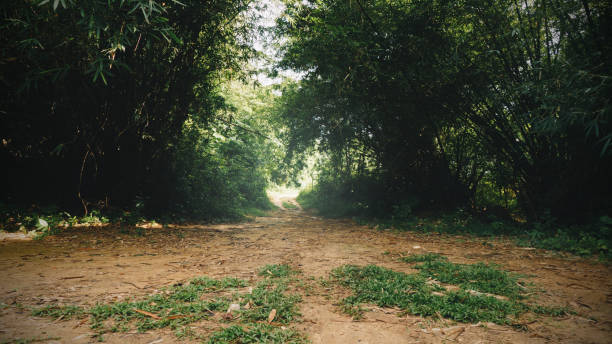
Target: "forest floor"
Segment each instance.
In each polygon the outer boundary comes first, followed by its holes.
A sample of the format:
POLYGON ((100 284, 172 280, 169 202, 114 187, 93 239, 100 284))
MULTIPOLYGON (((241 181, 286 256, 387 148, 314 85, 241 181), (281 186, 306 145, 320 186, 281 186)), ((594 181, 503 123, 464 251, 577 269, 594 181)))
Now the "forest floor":
MULTIPOLYGON (((287 264, 300 272, 304 285, 299 306, 301 317, 289 326, 304 335, 313 343, 574 343, 610 343, 612 336, 612 283, 610 266, 589 260, 563 257, 547 251, 517 247, 509 240, 490 240, 452 235, 429 235, 411 232, 379 231, 344 220, 321 219, 297 209, 282 209, 283 202, 296 203, 291 197, 275 195, 274 200, 280 209, 249 223, 214 225, 175 226, 148 229, 139 236, 116 228, 73 228, 40 241, 0 241, 0 343, 23 343, 34 340, 45 343, 88 343, 99 339, 85 318, 73 319, 38 317, 32 315, 31 309, 55 304, 89 307, 158 293, 165 287, 184 283, 200 275, 213 278, 236 277, 252 282, 262 279, 257 273, 265 264, 287 264), (501 265, 505 270, 528 275, 536 290, 530 297, 543 305, 570 307, 575 313, 558 317, 539 315, 523 321, 521 328, 485 323, 469 324, 402 314, 397 309, 369 306, 362 319, 356 321, 341 311, 338 302, 351 293, 346 289, 323 283, 332 269, 346 264, 363 265, 373 264, 410 274, 416 270, 396 258, 401 255, 426 252, 440 253, 457 263, 493 262, 501 265)), ((135 330, 104 333, 103 340, 109 343, 169 343, 199 341, 192 336, 180 339, 168 327, 139 333, 135 330)), ((204 335, 225 324, 204 320, 188 324, 193 331, 204 335)))

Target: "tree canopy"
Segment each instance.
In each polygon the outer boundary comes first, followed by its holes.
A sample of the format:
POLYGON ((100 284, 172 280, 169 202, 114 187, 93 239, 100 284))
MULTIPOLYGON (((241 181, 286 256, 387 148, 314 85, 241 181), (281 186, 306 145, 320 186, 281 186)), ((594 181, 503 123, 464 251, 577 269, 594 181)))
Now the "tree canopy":
POLYGON ((283 119, 292 132, 287 141, 290 149, 296 153, 313 144, 330 154, 325 182, 353 201, 355 211, 386 212, 399 205, 410 208, 471 206, 478 207, 509 206, 500 200, 505 193, 518 200, 518 209, 533 219, 548 211, 559 217, 576 219, 605 213, 611 206, 609 196, 612 155, 610 123, 610 5, 603 1, 479 1, 374 1, 349 0, 332 2, 316 1, 287 1, 287 9, 278 22, 278 35, 285 38, 279 67, 306 72, 306 78, 285 89, 283 119))

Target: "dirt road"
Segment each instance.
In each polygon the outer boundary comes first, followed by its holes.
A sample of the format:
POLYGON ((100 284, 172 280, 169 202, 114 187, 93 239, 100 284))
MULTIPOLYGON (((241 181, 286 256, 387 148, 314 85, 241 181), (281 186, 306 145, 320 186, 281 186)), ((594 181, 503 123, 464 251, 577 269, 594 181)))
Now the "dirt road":
MULTIPOLYGON (((161 288, 199 276, 220 277, 227 275, 256 281, 258 268, 266 264, 288 264, 301 271, 305 279, 327 277, 331 269, 344 264, 375 264, 399 271, 412 272, 409 266, 396 260, 397 254, 441 252, 454 262, 496 262, 507 270, 530 275, 530 280, 542 291, 532 295, 539 303, 571 307, 577 314, 555 318, 542 316, 526 324, 523 330, 491 324, 459 324, 412 316, 397 317, 396 310, 372 307, 363 320, 355 321, 339 311, 337 303, 344 295, 336 290, 313 282, 315 290, 304 297, 300 307, 303 319, 293 326, 315 343, 510 343, 610 343, 612 336, 612 281, 609 267, 598 263, 563 257, 544 251, 519 248, 510 242, 490 241, 483 245, 483 239, 463 237, 374 230, 348 221, 320 219, 298 210, 281 209, 250 223, 204 226, 189 226, 147 230, 144 236, 123 233, 113 228, 72 229, 40 242, 0 242, 0 342, 18 339, 41 339, 47 343, 92 343, 92 330, 81 320, 52 320, 32 316, 28 308, 54 304, 73 304, 85 306, 116 301, 158 292, 161 288)), ((110 343, 172 343, 180 342, 170 329, 146 332, 108 333, 103 338, 110 343)), ((278 205, 290 199, 275 198, 278 205)), ((206 325, 194 323, 194 328, 206 325)))

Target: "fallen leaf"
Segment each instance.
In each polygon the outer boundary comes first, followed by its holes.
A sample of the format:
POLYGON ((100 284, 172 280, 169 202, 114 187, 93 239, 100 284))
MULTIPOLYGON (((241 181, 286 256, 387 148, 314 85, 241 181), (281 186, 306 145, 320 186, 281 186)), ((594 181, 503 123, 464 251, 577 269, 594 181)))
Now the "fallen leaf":
POLYGON ((174 316, 169 316, 165 318, 171 320, 175 319, 179 319, 193 317, 193 315, 172 315, 174 316))
POLYGON ((138 309, 134 309, 135 312, 148 316, 154 319, 159 319, 161 318, 157 315, 143 310, 138 309))
POLYGON ((271 323, 274 319, 276 317, 276 313, 277 313, 276 309, 272 309, 272 310, 269 315, 267 321, 269 323, 271 323))
POLYGON ((465 332, 465 328, 464 327, 460 327, 456 330, 454 330, 448 333, 447 338, 451 339, 452 340, 456 340, 459 336, 465 332))
POLYGON ((228 308, 227 312, 226 313, 230 314, 234 311, 240 310, 240 305, 235 303, 232 303, 228 308))

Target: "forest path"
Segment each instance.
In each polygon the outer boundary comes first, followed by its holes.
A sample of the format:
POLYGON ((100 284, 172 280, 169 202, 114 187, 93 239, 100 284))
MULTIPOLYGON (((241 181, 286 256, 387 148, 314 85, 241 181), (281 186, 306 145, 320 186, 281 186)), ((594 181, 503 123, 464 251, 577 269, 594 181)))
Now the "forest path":
MULTIPOLYGON (((42 241, 20 242, 0 242, 0 341, 18 338, 48 338, 47 343, 88 343, 93 341, 88 324, 78 320, 56 321, 31 316, 28 308, 56 304, 73 304, 88 306, 152 294, 167 286, 203 275, 216 278, 230 276, 253 281, 261 279, 256 273, 265 264, 288 264, 302 272, 301 278, 312 286, 312 292, 304 294, 300 309, 303 321, 295 324, 295 329, 306 334, 313 343, 435 343, 452 342, 475 343, 609 343, 612 330, 612 284, 609 266, 585 260, 563 258, 545 251, 520 248, 508 241, 445 235, 429 235, 410 232, 379 231, 344 220, 322 219, 301 211, 280 209, 249 223, 214 225, 173 226, 162 229, 147 229, 145 237, 123 233, 117 228, 74 228, 42 241), (331 270, 344 264, 374 264, 405 272, 414 272, 408 265, 397 260, 398 254, 436 252, 446 255, 452 262, 471 263, 481 261, 499 263, 507 270, 535 276, 528 279, 544 291, 534 296, 540 304, 572 307, 578 313, 560 318, 541 317, 524 325, 527 331, 491 324, 482 325, 456 324, 414 316, 398 317, 395 310, 375 307, 359 322, 340 312, 337 303, 348 294, 339 289, 323 286, 317 279, 328 277, 331 270)), ((171 343, 180 342, 169 328, 140 334, 135 331, 104 334, 107 343, 171 343)), ((206 331, 207 324, 193 323, 196 330, 206 331)))

